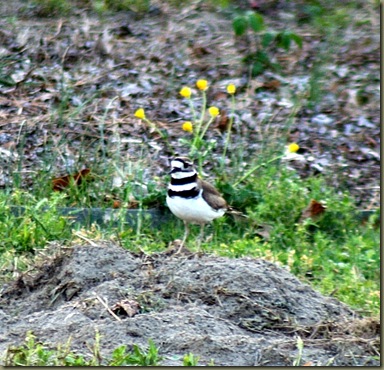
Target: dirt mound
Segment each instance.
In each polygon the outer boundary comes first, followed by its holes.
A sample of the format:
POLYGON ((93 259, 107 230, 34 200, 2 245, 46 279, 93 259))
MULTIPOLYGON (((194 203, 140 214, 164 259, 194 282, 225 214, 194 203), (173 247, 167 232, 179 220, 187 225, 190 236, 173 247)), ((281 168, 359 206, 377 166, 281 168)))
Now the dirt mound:
POLYGON ((150 256, 133 254, 117 246, 78 246, 58 249, 31 273, 23 275, 3 289, 0 302, 0 356, 9 345, 22 344, 27 330, 32 330, 39 340, 55 347, 59 343, 65 343, 71 335, 73 349, 88 355, 87 343, 94 343, 95 329, 100 331, 102 353, 109 355, 113 349, 123 344, 147 346, 150 337, 159 348, 164 365, 182 365, 182 356, 191 352, 200 357, 199 364, 207 364, 213 359, 216 366, 292 365, 297 355, 297 336, 304 340, 302 363, 341 365, 363 365, 378 366, 379 326, 377 322, 360 318, 345 305, 334 299, 325 297, 302 283, 284 269, 264 260, 248 258, 232 259, 210 256, 155 254, 150 256))

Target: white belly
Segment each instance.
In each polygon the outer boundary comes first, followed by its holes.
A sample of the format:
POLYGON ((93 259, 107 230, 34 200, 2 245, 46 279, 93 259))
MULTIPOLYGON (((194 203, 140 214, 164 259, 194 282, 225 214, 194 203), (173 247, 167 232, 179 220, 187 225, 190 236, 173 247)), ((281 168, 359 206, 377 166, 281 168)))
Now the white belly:
POLYGON ((183 199, 185 198, 176 197, 170 198, 172 197, 167 196, 166 201, 168 206, 173 214, 177 217, 183 220, 191 223, 195 223, 199 224, 209 222, 216 218, 220 217, 224 215, 226 211, 225 209, 220 209, 217 211, 211 208, 205 201, 201 196, 195 198, 183 199))

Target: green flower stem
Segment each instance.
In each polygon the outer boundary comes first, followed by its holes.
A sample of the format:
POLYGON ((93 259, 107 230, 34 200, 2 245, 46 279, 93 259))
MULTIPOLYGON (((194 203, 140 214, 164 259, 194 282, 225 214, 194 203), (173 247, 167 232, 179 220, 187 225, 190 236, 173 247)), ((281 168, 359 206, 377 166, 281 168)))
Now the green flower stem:
POLYGON ((198 122, 196 129, 196 136, 199 136, 200 131, 204 120, 206 108, 206 94, 204 90, 202 93, 202 99, 203 99, 202 103, 202 107, 200 119, 198 122))
POLYGON ((164 135, 164 133, 152 122, 147 118, 143 118, 143 119, 151 128, 155 129, 155 130, 161 137, 165 142, 166 145, 171 152, 172 153, 174 153, 174 149, 173 148, 169 143, 167 136, 168 135, 164 135))
POLYGON ((201 126, 204 120, 206 109, 207 100, 206 93, 204 90, 202 93, 202 100, 203 98, 202 104, 202 108, 200 122, 200 129, 201 127, 201 126))
POLYGON ((202 132, 200 136, 199 136, 201 140, 202 140, 208 128, 213 121, 215 117, 211 116, 210 120, 207 123, 202 132))
POLYGON ((256 166, 251 169, 242 177, 236 182, 235 182, 233 186, 235 187, 243 181, 248 177, 254 172, 261 167, 266 165, 272 162, 282 158, 286 154, 284 154, 273 158, 261 164, 256 166))
POLYGON ((106 157, 106 153, 105 140, 104 141, 105 135, 105 122, 110 109, 112 108, 112 103, 113 105, 114 101, 118 99, 118 97, 114 97, 109 103, 106 108, 102 119, 100 123, 99 128, 101 140, 100 139, 101 145, 101 147, 102 155, 105 162, 106 157))
POLYGON ((230 143, 231 133, 233 122, 233 116, 235 108, 235 99, 234 94, 232 94, 231 99, 231 115, 227 131, 227 135, 223 152, 222 159, 222 166, 224 166, 224 162, 229 144, 230 143))
POLYGON ((188 100, 192 114, 193 118, 193 122, 196 122, 197 118, 195 108, 194 110, 194 105, 192 99, 190 98, 188 98, 188 100))
POLYGON ((142 119, 152 128, 155 129, 156 132, 164 139, 166 138, 164 134, 160 131, 158 127, 148 119, 146 118, 142 119))

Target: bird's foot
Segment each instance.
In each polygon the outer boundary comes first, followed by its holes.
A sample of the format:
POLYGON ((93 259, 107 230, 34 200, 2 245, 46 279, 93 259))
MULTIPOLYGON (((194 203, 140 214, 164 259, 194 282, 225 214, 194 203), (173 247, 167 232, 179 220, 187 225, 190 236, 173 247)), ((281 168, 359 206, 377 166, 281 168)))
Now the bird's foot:
POLYGON ((185 243, 179 239, 177 239, 169 243, 167 250, 164 252, 165 254, 170 256, 171 255, 175 256, 180 254, 191 255, 192 253, 189 249, 185 247, 185 243))

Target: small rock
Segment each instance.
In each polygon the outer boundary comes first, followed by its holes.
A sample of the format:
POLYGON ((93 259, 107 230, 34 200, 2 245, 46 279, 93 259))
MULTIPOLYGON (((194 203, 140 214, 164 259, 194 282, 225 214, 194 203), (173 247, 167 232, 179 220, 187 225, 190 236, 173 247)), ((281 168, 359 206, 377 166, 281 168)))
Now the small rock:
POLYGON ((324 114, 320 114, 313 117, 312 116, 311 122, 320 125, 328 125, 334 122, 334 119, 324 114))

